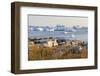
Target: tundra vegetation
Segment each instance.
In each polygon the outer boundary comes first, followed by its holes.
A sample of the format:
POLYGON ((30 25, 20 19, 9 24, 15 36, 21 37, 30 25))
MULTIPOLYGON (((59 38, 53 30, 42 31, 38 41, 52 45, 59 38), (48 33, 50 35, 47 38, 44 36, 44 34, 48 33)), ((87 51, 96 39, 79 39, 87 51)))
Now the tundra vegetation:
POLYGON ((63 42, 59 41, 57 41, 58 45, 50 47, 48 46, 44 46, 42 42, 42 44, 38 43, 40 44, 33 43, 35 42, 31 40, 29 40, 28 45, 28 60, 48 60, 63 59, 72 59, 87 58, 88 56, 88 52, 87 48, 88 50, 87 43, 82 42, 84 41, 76 40, 70 40, 64 41, 63 39, 63 42))

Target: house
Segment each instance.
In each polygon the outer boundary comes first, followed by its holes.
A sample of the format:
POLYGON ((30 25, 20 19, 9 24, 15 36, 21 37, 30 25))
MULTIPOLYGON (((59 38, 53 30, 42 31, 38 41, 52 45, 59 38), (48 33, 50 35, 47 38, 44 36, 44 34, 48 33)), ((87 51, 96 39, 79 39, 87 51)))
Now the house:
POLYGON ((78 40, 73 40, 72 39, 71 44, 74 46, 82 44, 82 41, 78 40))
POLYGON ((58 44, 56 39, 48 39, 46 43, 44 43, 44 46, 49 47, 53 47, 58 46, 58 44))
POLYGON ((28 46, 34 46, 34 42, 32 41, 28 41, 28 46))
POLYGON ((71 41, 69 40, 67 41, 66 41, 65 45, 67 46, 71 46, 71 41))
POLYGON ((58 46, 57 40, 55 39, 53 43, 53 46, 58 46))
POLYGON ((28 46, 29 50, 32 50, 32 47, 35 45, 34 42, 29 40, 28 42, 28 46))
POLYGON ((57 41, 58 45, 60 45, 60 46, 66 43, 66 41, 67 40, 63 39, 58 38, 57 41))

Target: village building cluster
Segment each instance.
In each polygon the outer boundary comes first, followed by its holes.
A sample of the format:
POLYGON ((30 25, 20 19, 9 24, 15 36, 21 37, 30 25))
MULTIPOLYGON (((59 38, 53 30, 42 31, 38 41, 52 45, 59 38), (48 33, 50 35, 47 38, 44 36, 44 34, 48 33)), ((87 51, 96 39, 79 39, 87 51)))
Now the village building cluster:
POLYGON ((28 44, 29 47, 36 45, 36 46, 41 47, 50 47, 48 48, 59 46, 79 46, 81 50, 82 45, 83 46, 87 46, 87 45, 84 41, 76 40, 72 40, 58 39, 54 38, 50 37, 51 38, 47 38, 33 39, 29 39, 28 44))

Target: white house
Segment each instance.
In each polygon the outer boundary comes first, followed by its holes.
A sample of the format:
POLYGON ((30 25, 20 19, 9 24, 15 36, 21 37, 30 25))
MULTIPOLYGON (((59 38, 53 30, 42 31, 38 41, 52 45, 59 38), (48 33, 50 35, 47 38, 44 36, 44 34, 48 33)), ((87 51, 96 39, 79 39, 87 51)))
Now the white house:
POLYGON ((54 46, 58 46, 57 40, 55 39, 53 44, 54 46))
POLYGON ((55 40, 51 39, 50 39, 46 42, 48 43, 44 43, 44 46, 49 47, 59 46, 58 45, 56 38, 55 40))

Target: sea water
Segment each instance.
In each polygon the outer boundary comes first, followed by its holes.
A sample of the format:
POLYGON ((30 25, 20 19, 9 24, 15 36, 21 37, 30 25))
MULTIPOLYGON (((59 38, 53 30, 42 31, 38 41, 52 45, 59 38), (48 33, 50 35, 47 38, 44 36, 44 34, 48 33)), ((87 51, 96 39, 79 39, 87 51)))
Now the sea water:
POLYGON ((30 31, 29 29, 28 33, 28 37, 32 39, 33 38, 47 38, 51 37, 56 38, 60 38, 68 40, 79 40, 87 42, 88 40, 88 31, 86 30, 79 30, 74 32, 60 31, 30 31))

